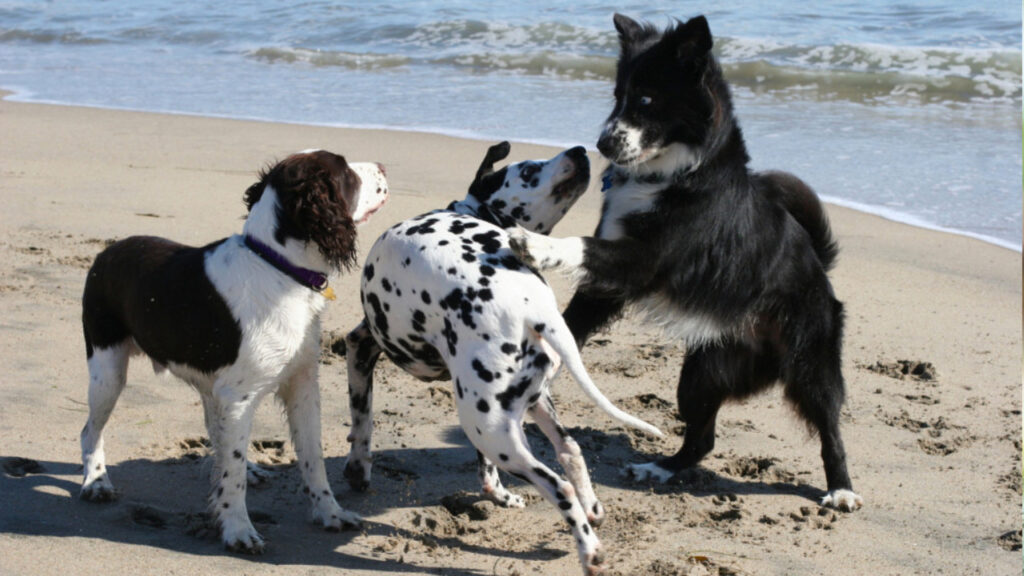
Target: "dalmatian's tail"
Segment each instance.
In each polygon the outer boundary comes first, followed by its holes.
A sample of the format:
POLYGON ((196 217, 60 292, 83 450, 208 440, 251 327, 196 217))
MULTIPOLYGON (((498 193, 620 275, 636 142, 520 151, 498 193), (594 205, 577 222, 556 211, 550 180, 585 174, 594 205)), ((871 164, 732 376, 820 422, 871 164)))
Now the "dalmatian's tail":
MULTIPOLYGON (((578 349, 567 325, 560 321, 556 326, 549 325, 545 329, 543 324, 532 324, 531 328, 536 335, 546 341, 561 359, 563 364, 587 396, 599 407, 615 419, 625 424, 658 437, 664 437, 663 433, 656 427, 618 408, 605 396, 591 379, 584 366, 578 349)), ((561 316, 555 316, 560 320, 561 316)))

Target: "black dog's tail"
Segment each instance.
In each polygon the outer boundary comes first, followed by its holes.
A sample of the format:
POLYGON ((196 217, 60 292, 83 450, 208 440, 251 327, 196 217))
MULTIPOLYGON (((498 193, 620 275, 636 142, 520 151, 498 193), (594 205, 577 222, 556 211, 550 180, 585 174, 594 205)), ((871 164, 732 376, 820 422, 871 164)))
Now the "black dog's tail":
POLYGON ((780 171, 767 171, 753 174, 753 183, 756 189, 773 201, 783 206, 806 231, 810 237, 817 256, 823 268, 827 271, 833 267, 838 253, 838 245, 832 234, 828 219, 819 199, 812 189, 797 177, 789 173, 780 171))

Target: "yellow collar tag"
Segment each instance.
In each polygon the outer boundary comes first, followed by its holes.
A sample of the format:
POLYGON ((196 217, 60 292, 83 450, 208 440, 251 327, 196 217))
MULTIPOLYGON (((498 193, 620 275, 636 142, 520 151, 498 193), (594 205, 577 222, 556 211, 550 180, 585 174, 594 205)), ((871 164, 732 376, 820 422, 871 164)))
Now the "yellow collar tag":
POLYGON ((336 299, 336 295, 332 287, 328 285, 328 287, 324 289, 321 293, 323 297, 324 297, 328 300, 332 301, 336 299))

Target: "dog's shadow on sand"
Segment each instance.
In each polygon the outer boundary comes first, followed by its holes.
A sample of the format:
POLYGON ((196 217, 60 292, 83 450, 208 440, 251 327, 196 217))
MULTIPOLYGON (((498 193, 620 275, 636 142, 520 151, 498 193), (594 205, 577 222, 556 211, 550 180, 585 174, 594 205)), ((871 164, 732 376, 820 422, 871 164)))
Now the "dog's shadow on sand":
MULTIPOLYGON (((421 573, 435 568, 415 565, 397 551, 376 553, 373 546, 391 541, 513 560, 544 561, 572 553, 559 540, 527 550, 510 550, 477 543, 465 533, 487 529, 487 523, 457 518, 440 504, 447 495, 479 492, 476 455, 461 429, 452 425, 441 434, 448 446, 428 449, 406 448, 374 451, 372 484, 366 492, 353 492, 343 479, 345 456, 327 457, 326 467, 340 505, 365 517, 362 529, 329 533, 307 522, 308 505, 295 464, 267 466, 272 475, 264 484, 249 488, 247 501, 251 519, 269 544, 263 556, 234 556, 252 562, 280 565, 316 565, 391 573, 421 573), (398 509, 408 510, 396 523, 374 522, 374 517, 398 509)), ((92 538, 135 545, 152 546, 196 556, 222 556, 231 553, 224 551, 204 506, 208 488, 208 459, 188 454, 162 460, 134 459, 108 467, 112 480, 121 491, 120 499, 104 504, 79 500, 81 466, 73 462, 39 462, 0 454, 5 473, 0 474, 0 533, 34 536, 92 538)), ((684 492, 698 497, 725 494, 795 494, 812 500, 823 492, 800 482, 773 480, 774 476, 741 471, 736 478, 700 467, 685 471, 667 484, 638 483, 621 474, 623 465, 643 459, 622 430, 608 432, 588 427, 570 429, 570 434, 580 443, 599 497, 603 487, 642 492, 673 493, 684 492)), ((549 442, 533 424, 526 425, 526 433, 536 457, 561 473, 549 442)), ((503 474, 503 481, 537 507, 547 506, 526 483, 503 474)), ((469 576, 493 572, 459 566, 457 553, 443 573, 469 576)), ((499 510, 496 514, 519 514, 523 511, 499 510)))
MULTIPOLYGON (((265 467, 272 473, 265 483, 248 489, 247 501, 250 518, 268 544, 264 553, 253 557, 224 551, 204 504, 207 493, 207 459, 173 458, 162 460, 134 459, 107 467, 120 496, 112 502, 96 503, 79 500, 81 465, 64 462, 40 461, 0 455, 5 470, 0 476, 0 534, 32 536, 89 538, 127 544, 155 547, 196 556, 231 556, 242 561, 275 565, 309 565, 387 573, 420 573, 437 571, 436 565, 420 566, 401 556, 401 547, 392 554, 375 552, 372 544, 395 540, 430 549, 441 547, 500 559, 538 561, 562 557, 570 552, 555 544, 517 551, 472 543, 453 530, 434 529, 446 510, 411 511, 412 521, 393 524, 374 521, 372 516, 394 508, 428 507, 438 503, 439 497, 429 501, 430 490, 418 490, 419 476, 405 456, 426 451, 402 450, 379 452, 373 485, 367 493, 353 493, 343 481, 333 483, 340 504, 365 516, 362 528, 329 533, 307 521, 308 504, 301 490, 300 474, 293 464, 265 467)), ((457 554, 442 573, 460 576, 490 574, 494 571, 459 566, 457 554)), ((328 477, 341 480, 344 458, 327 458, 328 477)), ((436 482, 448 488, 474 489, 475 474, 468 473, 464 483, 436 482)), ((464 452, 459 447, 438 451, 464 452)), ((438 455, 430 459, 445 460, 438 455)))
MULTIPOLYGON (((608 431, 590 427, 568 429, 569 433, 579 444, 599 497, 601 485, 629 491, 665 493, 686 493, 694 496, 776 494, 790 494, 817 501, 825 495, 824 491, 796 480, 796 476, 775 465, 774 459, 739 458, 725 468, 735 474, 726 475, 702 466, 683 470, 665 483, 637 481, 623 472, 627 465, 650 461, 662 456, 654 447, 648 455, 642 453, 647 447, 638 449, 630 439, 630 434, 619 429, 608 431)), ((557 472, 561 472, 550 443, 535 424, 529 423, 524 428, 534 455, 557 472)), ((444 435, 445 440, 452 443, 464 443, 472 454, 472 448, 459 427, 452 427, 444 435)), ((522 486, 524 482, 502 475, 510 486, 522 486)))

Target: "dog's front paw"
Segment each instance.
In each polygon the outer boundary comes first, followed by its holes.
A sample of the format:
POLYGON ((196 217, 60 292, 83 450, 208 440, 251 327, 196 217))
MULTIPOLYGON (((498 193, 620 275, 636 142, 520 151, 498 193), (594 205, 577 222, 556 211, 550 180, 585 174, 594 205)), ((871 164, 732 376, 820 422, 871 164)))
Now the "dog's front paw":
POLYGON ((834 508, 842 511, 849 512, 855 511, 863 506, 863 498, 850 490, 841 489, 832 491, 822 498, 821 505, 834 508))
POLYGON ((626 477, 639 482, 649 482, 666 483, 672 478, 673 474, 672 472, 663 468, 654 462, 642 464, 630 464, 626 466, 623 472, 626 477))
POLYGON ((119 493, 111 483, 107 474, 103 474, 83 484, 80 493, 80 499, 93 502, 109 502, 115 500, 119 497, 119 493))
POLYGON ((530 239, 534 234, 521 227, 508 230, 510 248, 517 259, 531 267, 536 267, 537 263, 530 244, 530 239))
POLYGON ((361 460, 348 459, 343 472, 344 476, 353 490, 362 492, 367 490, 370 482, 371 474, 371 468, 368 462, 365 463, 361 460))
POLYGON ((362 518, 356 513, 346 510, 336 503, 333 497, 322 499, 314 508, 312 514, 313 522, 318 524, 328 531, 339 531, 349 529, 357 529, 361 526, 362 518))
POLYGON ((222 541, 226 549, 234 552, 253 555, 257 555, 262 554, 265 548, 265 541, 250 523, 246 522, 225 522, 222 523, 222 541))
POLYGON ((531 232, 523 228, 519 227, 508 231, 510 248, 514 255, 522 262, 538 270, 545 270, 555 268, 560 268, 571 271, 582 265, 583 257, 583 241, 579 238, 566 238, 558 239, 531 232))

